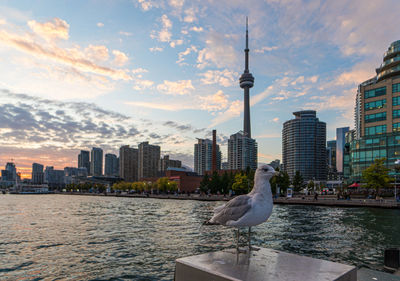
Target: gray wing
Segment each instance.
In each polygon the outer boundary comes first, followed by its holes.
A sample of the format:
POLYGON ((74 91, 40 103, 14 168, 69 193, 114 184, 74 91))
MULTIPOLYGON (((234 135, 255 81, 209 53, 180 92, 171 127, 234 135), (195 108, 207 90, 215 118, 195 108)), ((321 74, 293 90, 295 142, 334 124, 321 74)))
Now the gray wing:
POLYGON ((240 195, 231 200, 226 204, 222 210, 221 210, 216 214, 214 216, 212 220, 213 221, 220 224, 225 225, 227 221, 233 220, 235 221, 242 217, 251 207, 250 200, 251 197, 246 195, 240 195))

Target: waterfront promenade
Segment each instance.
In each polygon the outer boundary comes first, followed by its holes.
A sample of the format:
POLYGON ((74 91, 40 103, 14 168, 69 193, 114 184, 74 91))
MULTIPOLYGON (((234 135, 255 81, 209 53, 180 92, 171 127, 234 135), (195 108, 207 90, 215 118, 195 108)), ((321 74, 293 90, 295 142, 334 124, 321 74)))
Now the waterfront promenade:
MULTIPOLYGON (((319 206, 342 207, 372 207, 377 208, 400 209, 400 202, 397 202, 393 199, 380 199, 382 200, 355 198, 350 200, 337 200, 335 196, 319 196, 318 200, 314 200, 314 196, 304 196, 300 197, 286 198, 287 197, 274 198, 274 204, 312 205, 319 206)), ((119 194, 115 193, 99 193, 101 194, 93 193, 67 192, 57 193, 57 194, 91 196, 109 196, 118 197, 141 198, 173 199, 178 200, 189 200, 212 201, 229 201, 232 197, 220 195, 209 195, 211 196, 195 194, 188 195, 162 194, 131 194, 123 193, 119 194)))

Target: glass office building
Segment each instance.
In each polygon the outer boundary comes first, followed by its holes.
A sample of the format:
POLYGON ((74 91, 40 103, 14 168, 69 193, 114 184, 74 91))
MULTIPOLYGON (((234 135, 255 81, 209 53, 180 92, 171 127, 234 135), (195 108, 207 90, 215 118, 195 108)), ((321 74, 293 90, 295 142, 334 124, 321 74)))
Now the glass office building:
POLYGON ((400 158, 400 41, 396 41, 389 46, 388 51, 384 53, 383 62, 380 67, 376 69, 377 75, 373 78, 366 81, 359 85, 356 101, 355 115, 356 131, 347 137, 347 158, 344 162, 345 176, 349 178, 349 181, 361 181, 363 170, 371 165, 375 159, 386 158, 386 166, 392 170, 392 175, 394 172, 394 162, 400 158))

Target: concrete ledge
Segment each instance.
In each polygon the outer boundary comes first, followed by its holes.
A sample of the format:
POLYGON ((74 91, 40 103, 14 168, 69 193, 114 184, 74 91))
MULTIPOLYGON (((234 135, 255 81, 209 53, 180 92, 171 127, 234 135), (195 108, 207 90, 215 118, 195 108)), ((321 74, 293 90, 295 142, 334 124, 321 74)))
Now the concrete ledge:
POLYGON ((235 249, 232 249, 182 258, 176 260, 175 281, 190 281, 211 280, 215 281, 238 280, 244 280, 259 281, 263 280, 292 281, 321 281, 325 280, 350 281, 357 281, 357 271, 356 267, 328 261, 306 257, 269 249, 262 248, 258 251, 254 251, 249 254, 237 254, 235 249))

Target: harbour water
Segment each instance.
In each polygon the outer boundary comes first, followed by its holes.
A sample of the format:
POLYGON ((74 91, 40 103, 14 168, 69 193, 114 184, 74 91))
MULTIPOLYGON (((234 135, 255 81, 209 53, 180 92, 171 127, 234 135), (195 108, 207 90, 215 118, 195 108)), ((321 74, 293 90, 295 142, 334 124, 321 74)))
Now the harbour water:
MULTIPOLYGON (((56 195, 0 195, 0 280, 40 280, 44 279, 97 280, 172 280, 176 258, 224 249, 234 245, 234 234, 231 229, 218 226, 202 226, 202 222, 209 218, 213 208, 222 203, 185 200, 166 200, 143 198, 128 198, 56 195)), ((360 266, 364 265, 374 269, 381 269, 383 264, 383 252, 386 247, 400 246, 400 210, 393 210, 366 208, 337 208, 310 206, 275 205, 273 214, 268 222, 254 228, 254 245, 360 266)))

